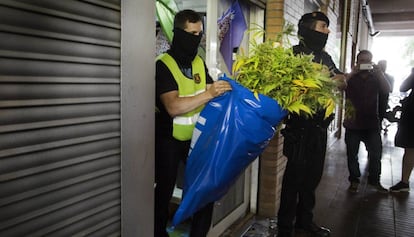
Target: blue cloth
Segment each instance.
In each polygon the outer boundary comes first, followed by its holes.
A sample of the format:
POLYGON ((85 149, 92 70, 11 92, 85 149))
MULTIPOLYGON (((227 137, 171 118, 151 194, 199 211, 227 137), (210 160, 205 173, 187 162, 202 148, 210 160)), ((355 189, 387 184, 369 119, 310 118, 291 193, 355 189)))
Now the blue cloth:
POLYGON ((258 98, 249 90, 230 78, 224 77, 219 79, 228 81, 232 85, 232 90, 210 101, 201 112, 193 133, 189 155, 186 166, 183 198, 174 216, 172 226, 177 225, 207 204, 218 200, 225 194, 248 165, 262 153, 275 133, 275 128, 287 114, 273 98, 258 94, 258 98))
POLYGON ((220 51, 222 55, 228 70, 230 72, 232 71, 233 57, 233 49, 239 47, 243 38, 244 33, 247 28, 247 25, 240 5, 238 1, 235 1, 227 11, 218 20, 219 35, 219 39, 221 42, 220 47, 220 51))

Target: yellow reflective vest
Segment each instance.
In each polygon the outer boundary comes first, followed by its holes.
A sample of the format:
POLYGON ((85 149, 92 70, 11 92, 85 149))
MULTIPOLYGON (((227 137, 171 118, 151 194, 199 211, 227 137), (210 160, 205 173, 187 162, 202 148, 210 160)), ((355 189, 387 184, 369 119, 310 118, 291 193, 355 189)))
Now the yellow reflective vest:
MULTIPOLYGON (((157 58, 157 60, 161 60, 168 68, 172 74, 178 86, 179 97, 185 97, 194 96, 203 92, 206 90, 206 78, 204 64, 202 60, 199 56, 196 56, 192 63, 192 71, 193 79, 186 77, 182 72, 174 59, 168 54, 164 53, 157 58)), ((200 113, 204 106, 203 105, 191 111, 173 118, 173 137, 178 140, 183 141, 187 141, 191 139, 194 127, 200 113)))

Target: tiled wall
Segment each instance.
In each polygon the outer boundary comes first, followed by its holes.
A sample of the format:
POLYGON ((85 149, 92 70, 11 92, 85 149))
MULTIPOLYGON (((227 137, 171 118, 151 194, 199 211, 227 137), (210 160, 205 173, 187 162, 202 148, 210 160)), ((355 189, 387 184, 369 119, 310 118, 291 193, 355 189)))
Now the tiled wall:
POLYGON ((270 143, 266 150, 262 154, 260 158, 260 169, 259 186, 258 209, 258 215, 267 217, 271 217, 276 216, 279 206, 280 198, 280 194, 282 183, 283 174, 285 167, 287 159, 283 156, 282 152, 283 144, 283 136, 278 132, 270 143))
POLYGON ((277 34, 282 31, 284 23, 284 0, 269 0, 267 1, 266 10, 266 18, 265 20, 267 37, 273 38, 277 34))

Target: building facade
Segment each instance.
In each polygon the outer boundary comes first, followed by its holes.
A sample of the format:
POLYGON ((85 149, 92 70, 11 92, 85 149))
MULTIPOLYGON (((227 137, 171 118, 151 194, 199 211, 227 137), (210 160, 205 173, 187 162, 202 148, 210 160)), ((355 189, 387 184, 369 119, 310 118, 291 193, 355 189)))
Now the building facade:
MULTIPOLYGON (((68 236, 79 235, 102 236, 153 236, 154 139, 155 51, 155 5, 153 0, 116 0, 18 1, 9 0, 0 2, 0 153, 0 236, 68 236)), ((356 51, 361 45, 368 44, 367 30, 362 19, 360 1, 342 0, 308 0, 298 1, 276 0, 239 0, 247 23, 263 26, 269 35, 279 33, 286 21, 295 25, 302 14, 314 10, 326 12, 331 21, 331 32, 327 48, 341 69, 348 72, 356 51)), ((278 133, 263 155, 250 166, 224 198, 216 203, 210 236, 218 236, 242 219, 254 215, 268 217, 275 216, 278 210, 281 179, 286 161, 282 154, 283 138, 278 133)), ((217 20, 231 4, 232 0, 200 1, 176 1, 179 8, 194 8, 206 15, 206 61, 214 78, 227 71, 218 49, 217 20)), ((340 136, 341 106, 337 106, 337 118, 330 129, 332 139, 340 136)), ((253 36, 246 34, 240 47, 248 53, 249 41, 253 36)))

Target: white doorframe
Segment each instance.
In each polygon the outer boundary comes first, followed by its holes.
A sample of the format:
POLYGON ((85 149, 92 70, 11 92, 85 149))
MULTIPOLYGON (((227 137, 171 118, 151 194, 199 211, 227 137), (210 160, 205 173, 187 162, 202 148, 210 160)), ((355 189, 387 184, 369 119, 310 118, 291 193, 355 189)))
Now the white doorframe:
MULTIPOLYGON (((211 228, 208 237, 215 237, 221 234, 239 219, 246 215, 247 212, 255 212, 257 205, 258 168, 258 160, 256 160, 244 171, 244 195, 243 202, 222 220, 211 228)), ((224 72, 222 63, 219 60, 221 56, 218 51, 219 45, 217 34, 218 30, 217 25, 219 1, 207 1, 207 7, 206 40, 207 43, 206 48, 206 63, 209 69, 211 76, 216 79, 220 73, 224 72)), ((254 5, 250 5, 250 10, 245 14, 247 22, 254 23, 254 24, 264 26, 264 10, 254 5)), ((244 47, 244 52, 248 53, 248 49, 250 38, 245 37, 242 43, 242 47, 244 47)))

